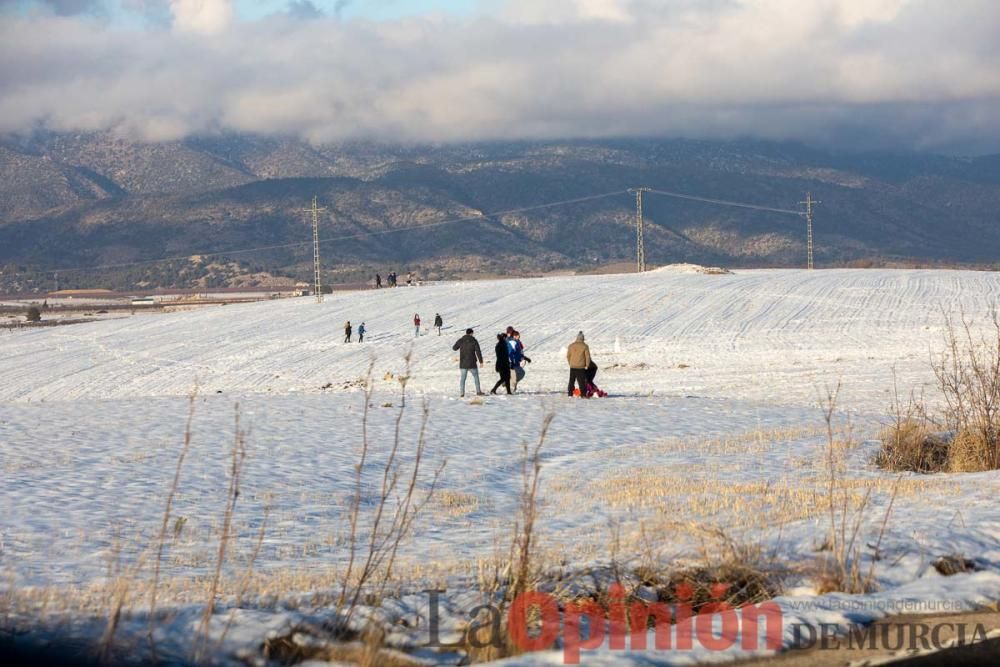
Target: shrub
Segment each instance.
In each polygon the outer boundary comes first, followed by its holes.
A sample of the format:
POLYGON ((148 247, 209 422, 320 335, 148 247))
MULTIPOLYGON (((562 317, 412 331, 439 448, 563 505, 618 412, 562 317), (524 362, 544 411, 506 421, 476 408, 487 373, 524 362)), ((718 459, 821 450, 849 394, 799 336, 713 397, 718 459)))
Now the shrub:
POLYGON ((890 471, 903 472, 934 473, 949 469, 949 444, 948 439, 939 434, 933 432, 926 421, 915 418, 908 418, 899 421, 883 430, 880 436, 882 445, 875 459, 877 465, 890 471))
POLYGON ((928 416, 921 401, 911 396, 905 407, 900 401, 897 392, 894 404, 894 422, 880 434, 882 445, 875 459, 876 464, 889 470, 926 473, 943 471, 954 472, 977 472, 1000 469, 1000 318, 995 311, 992 317, 992 334, 975 336, 969 323, 963 316, 960 327, 946 317, 945 351, 930 360, 941 399, 945 407, 940 418, 928 416), (950 435, 936 434, 930 425, 941 421, 950 435))
POLYGON ((28 308, 26 314, 26 318, 28 322, 37 322, 41 321, 41 314, 40 309, 36 306, 32 306, 28 308))
POLYGON ((932 363, 940 391, 947 407, 945 417, 948 426, 956 435, 949 454, 949 469, 955 472, 971 472, 1000 469, 1000 319, 995 311, 992 317, 993 332, 988 336, 974 337, 969 322, 963 316, 960 328, 947 321, 946 351, 932 363))

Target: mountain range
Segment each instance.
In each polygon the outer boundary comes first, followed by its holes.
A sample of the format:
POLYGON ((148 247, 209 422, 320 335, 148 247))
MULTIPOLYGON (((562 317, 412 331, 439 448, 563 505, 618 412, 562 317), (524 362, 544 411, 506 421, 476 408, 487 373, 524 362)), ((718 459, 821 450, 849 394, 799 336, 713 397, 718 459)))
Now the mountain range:
MULTIPOLYGON (((326 282, 362 280, 379 271, 416 271, 422 278, 524 274, 564 270, 586 271, 635 260, 635 199, 625 190, 639 185, 702 197, 798 211, 807 192, 820 201, 814 218, 818 267, 901 262, 991 265, 1000 253, 1000 155, 966 158, 924 154, 840 153, 788 143, 648 139, 489 143, 433 146, 398 146, 363 143, 316 146, 296 139, 230 135, 147 145, 105 133, 41 134, 0 139, 0 290, 50 289, 50 275, 58 271, 63 287, 236 285, 310 277, 312 259, 310 201, 318 197, 326 282), (605 194, 610 196, 548 207, 543 206, 605 194)), ((673 198, 651 193, 644 196, 645 244, 648 263, 696 262, 732 266, 802 266, 805 260, 805 221, 799 216, 673 198)))

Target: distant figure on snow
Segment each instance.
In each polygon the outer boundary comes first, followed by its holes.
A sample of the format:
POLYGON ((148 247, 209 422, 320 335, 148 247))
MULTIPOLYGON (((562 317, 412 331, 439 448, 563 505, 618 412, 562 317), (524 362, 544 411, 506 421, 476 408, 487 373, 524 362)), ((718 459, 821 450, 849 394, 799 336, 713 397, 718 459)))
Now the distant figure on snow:
POLYGON ((421 322, 419 314, 415 314, 413 319, 413 323, 415 327, 415 337, 419 337, 420 333, 420 326, 421 322))
POLYGON ((509 350, 506 333, 500 333, 496 335, 498 341, 495 348, 496 360, 495 368, 500 378, 490 392, 492 394, 496 394, 498 388, 502 385, 506 388, 507 394, 511 394, 511 362, 509 356, 509 350))
POLYGON ((413 276, 412 272, 409 272, 407 276, 407 280, 406 282, 407 286, 412 286, 413 282, 413 276))
POLYGON ((441 335, 441 330, 443 326, 443 320, 440 314, 438 312, 435 316, 433 327, 436 328, 439 336, 441 335))
POLYGON ((519 332, 513 329, 507 336, 507 341, 509 349, 510 366, 513 373, 512 385, 515 392, 518 385, 525 377, 525 370, 521 363, 531 363, 531 359, 524 354, 524 346, 521 341, 521 337, 519 332))
POLYGON ((364 336, 366 332, 365 322, 362 322, 358 329, 358 342, 363 343, 364 336))
POLYGON ((460 396, 464 398, 467 375, 471 372, 475 382, 477 395, 484 395, 481 389, 478 368, 483 365, 483 359, 479 343, 473 335, 473 328, 468 328, 465 335, 454 344, 453 349, 460 352, 459 360, 461 372, 460 385, 460 396))
POLYGON ((568 394, 571 398, 574 394, 574 382, 578 385, 581 397, 586 398, 588 380, 587 371, 592 362, 589 347, 586 343, 584 334, 581 330, 577 335, 575 343, 570 344, 567 350, 567 359, 570 370, 568 394))
POLYGON ((375 277, 375 285, 376 289, 380 289, 382 286, 382 282, 381 275, 377 273, 375 277))
POLYGON ((349 320, 345 324, 344 328, 345 336, 345 343, 351 342, 352 334, 352 326, 349 320))

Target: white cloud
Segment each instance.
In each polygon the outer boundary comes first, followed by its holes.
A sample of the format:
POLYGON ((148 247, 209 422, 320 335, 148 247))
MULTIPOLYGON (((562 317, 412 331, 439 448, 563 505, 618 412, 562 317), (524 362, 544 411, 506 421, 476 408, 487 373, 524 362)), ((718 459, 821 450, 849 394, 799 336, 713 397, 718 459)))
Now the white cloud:
POLYGON ((1000 2, 989 0, 579 0, 512 0, 495 14, 472 19, 410 18, 387 23, 342 21, 331 17, 301 22, 282 15, 251 23, 232 22, 232 5, 222 0, 173 0, 174 28, 129 32, 78 18, 46 16, 12 18, 0 25, 0 132, 24 132, 41 125, 59 130, 111 128, 156 140, 225 130, 297 135, 316 141, 362 138, 415 141, 662 135, 705 137, 745 136, 862 145, 872 142, 907 148, 975 147, 1000 151, 1000 2))
POLYGON ((232 0, 170 0, 170 6, 175 28, 180 31, 207 34, 217 33, 227 28, 231 23, 233 16, 232 0))

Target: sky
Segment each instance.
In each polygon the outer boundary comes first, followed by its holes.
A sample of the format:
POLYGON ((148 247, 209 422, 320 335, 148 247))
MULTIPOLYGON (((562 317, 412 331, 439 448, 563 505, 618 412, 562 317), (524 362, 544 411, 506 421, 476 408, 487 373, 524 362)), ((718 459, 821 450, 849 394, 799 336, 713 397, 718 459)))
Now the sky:
POLYGON ((298 137, 317 144, 362 139, 409 143, 656 136, 713 139, 791 140, 846 150, 928 151, 973 154, 1000 152, 1000 0, 0 0, 0 134, 106 130, 135 139, 162 141, 232 132, 298 137))

